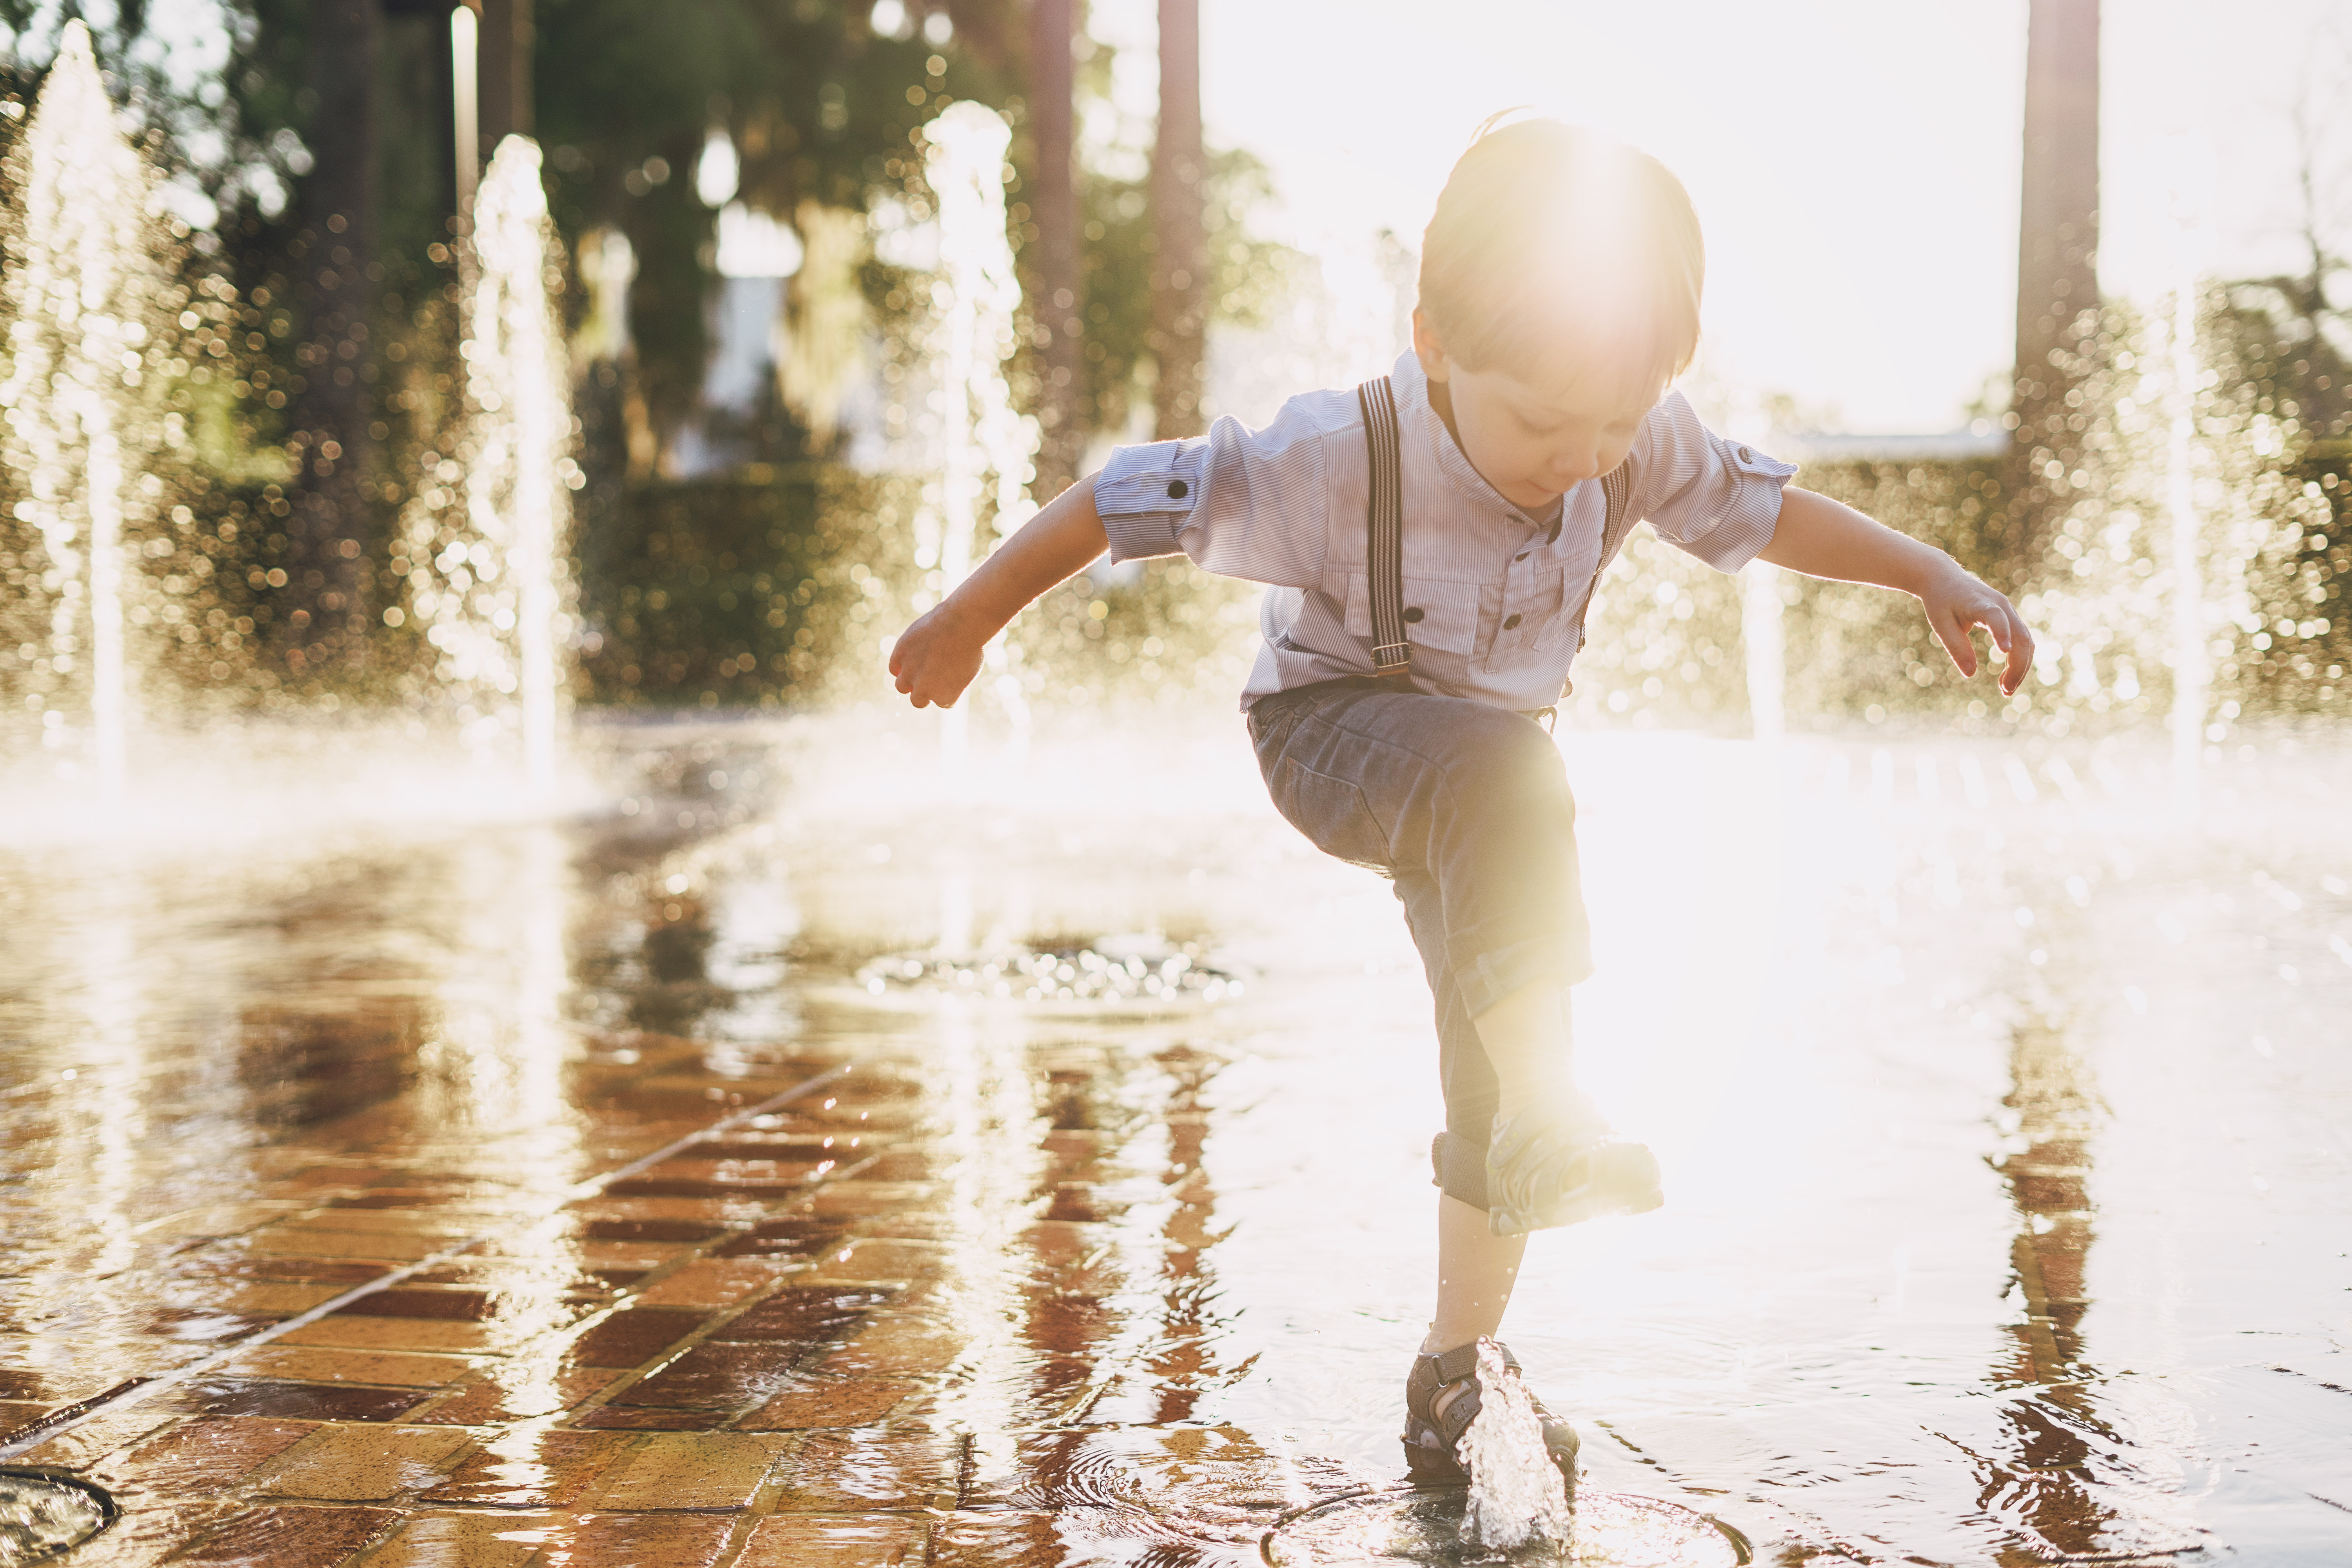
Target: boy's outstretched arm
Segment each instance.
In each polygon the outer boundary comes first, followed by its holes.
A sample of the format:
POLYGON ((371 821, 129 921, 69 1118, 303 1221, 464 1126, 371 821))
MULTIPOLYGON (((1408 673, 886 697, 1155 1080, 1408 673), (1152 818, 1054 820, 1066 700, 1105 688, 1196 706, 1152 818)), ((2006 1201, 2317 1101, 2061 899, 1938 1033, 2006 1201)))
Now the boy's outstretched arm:
POLYGON ((979 671, 985 645, 1029 603, 1090 563, 1108 548, 1108 537, 1093 501, 1094 478, 1073 484, 994 551, 943 602, 916 619, 895 641, 888 664, 898 691, 909 696, 915 707, 951 706, 979 671))
POLYGON ((1812 576, 1876 584, 1909 593, 1920 600, 1929 623, 1964 676, 1974 676, 1979 666, 1970 630, 1981 625, 2007 658, 1998 681, 2003 695, 2013 695, 2032 667, 2034 645, 2031 633, 2008 599, 1958 565, 1949 555, 1823 496, 1791 486, 1785 489, 1773 539, 1759 555, 1766 562, 1812 576))

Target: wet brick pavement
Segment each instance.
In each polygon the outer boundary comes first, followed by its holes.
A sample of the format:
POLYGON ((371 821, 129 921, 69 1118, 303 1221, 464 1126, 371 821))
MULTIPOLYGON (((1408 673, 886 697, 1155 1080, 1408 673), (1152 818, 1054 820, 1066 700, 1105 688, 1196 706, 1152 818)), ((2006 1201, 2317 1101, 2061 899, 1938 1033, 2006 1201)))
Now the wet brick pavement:
MULTIPOLYGON (((733 1564, 745 1568, 1060 1562, 1074 1540, 1122 1541, 1162 1562, 1245 1560, 1279 1509, 1350 1483, 1347 1470, 1278 1462, 1241 1432, 1186 1425, 1189 1395, 1222 1372, 1174 1344, 1137 1373, 1165 1422, 1139 1435, 1058 1429, 1127 1375, 1095 1342, 1114 1220, 1140 1197, 1161 1206, 1159 1268, 1181 1278, 1207 1237, 1213 1198, 1193 1171, 1202 1117, 1180 1102, 1216 1064, 1176 1049, 1142 1067, 1176 1091, 1149 1138, 1156 1171, 1129 1163, 1125 1145, 1145 1129, 1113 1052, 1069 1046, 997 1054, 1055 1113, 945 1135, 919 1114, 926 1062, 880 1047, 766 1062, 757 1080, 701 1072, 702 1046, 632 1034, 639 1068, 604 1096, 627 1112, 588 1140, 621 1156, 685 1140, 676 1152, 552 1207, 501 1209, 475 1180, 354 1149, 291 1163, 250 1202, 151 1226, 137 1263, 154 1281, 187 1281, 205 1303, 155 1317, 152 1340, 112 1369, 152 1379, 189 1363, 191 1343, 233 1353, 39 1443, 16 1460, 96 1480, 123 1503, 125 1521, 74 1554, 77 1568, 162 1563, 310 1565, 733 1564), (1176 1530, 1139 1500, 1144 1471, 1174 1464, 1196 1479, 1223 1466, 1222 1506, 1176 1530), (414 1271, 289 1331, 270 1331, 404 1267, 414 1271), (1004 1186, 1008 1138, 1029 1138, 1027 1185, 1004 1186), (782 1095, 790 1100, 749 1120, 737 1108, 782 1095), (1002 1429, 973 1436, 971 1416, 984 1410, 1002 1429)), ((77 1384, 17 1379, 6 1409, 28 1427, 60 1402, 105 1394, 96 1369, 77 1384)))
MULTIPOLYGON (((729 730, 677 742, 630 814, 569 825, 366 831, 293 844, 15 847, 0 863, 0 1027, 21 1070, 0 1086, 0 1449, 106 1487, 124 1512, 67 1563, 823 1565, 1244 1563, 1283 1510, 1396 1476, 1394 1381, 1427 1305, 1427 996, 1384 884, 1307 851, 1267 809, 1243 748, 1118 771, 1166 795, 1106 810, 1095 755, 1037 763, 1015 798, 959 807, 889 791, 927 748, 738 745, 729 730), (1046 953, 1144 938, 1249 972, 1247 997, 1044 998, 1046 953), (1031 1004, 927 957, 958 910, 982 952, 1023 950, 1031 1004), (804 773, 781 795, 732 799, 781 758, 804 773)), ((1782 757, 1687 739, 1573 740, 1607 963, 1577 1004, 1597 1089, 1653 1141, 1673 1173, 1665 1212, 1532 1248, 1509 1334, 1549 1402, 1583 1426, 1586 1489, 1723 1514, 1777 1562, 2338 1561, 2347 1555, 2342 1246, 2352 866, 2303 826, 2339 815, 2340 757, 2258 759, 2231 784, 2265 804, 2186 840, 2147 805, 2157 754, 2019 760, 1996 748, 1796 745, 1782 757), (1713 809, 1718 791, 1769 764, 1786 818, 1777 837, 1713 809), (1722 984, 1692 984, 1691 954, 1730 967, 1722 984)))

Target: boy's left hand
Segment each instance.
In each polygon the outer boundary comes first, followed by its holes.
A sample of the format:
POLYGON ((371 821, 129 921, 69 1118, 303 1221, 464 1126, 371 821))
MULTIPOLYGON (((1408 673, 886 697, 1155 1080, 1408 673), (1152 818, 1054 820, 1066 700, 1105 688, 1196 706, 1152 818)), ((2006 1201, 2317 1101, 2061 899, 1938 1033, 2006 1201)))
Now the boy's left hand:
POLYGON ((2034 644, 2031 632, 2007 597, 1953 563, 1948 568, 1933 576, 1918 595, 1929 623, 1962 674, 1972 678, 1978 671, 1978 656, 1970 636, 1974 627, 1982 626, 2006 658, 1998 684, 2003 696, 2014 695, 2032 666, 2034 644))

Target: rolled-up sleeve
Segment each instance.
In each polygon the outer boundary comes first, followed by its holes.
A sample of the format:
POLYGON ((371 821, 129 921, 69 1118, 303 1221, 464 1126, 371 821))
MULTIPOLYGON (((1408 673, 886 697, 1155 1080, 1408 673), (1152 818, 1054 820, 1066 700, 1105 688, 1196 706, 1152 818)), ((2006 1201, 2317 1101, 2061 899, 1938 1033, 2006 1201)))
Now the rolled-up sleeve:
POLYGON ((1202 488, 1210 446, 1206 439, 1168 441, 1115 448, 1095 481, 1094 501, 1110 543, 1111 559, 1121 561, 1181 553, 1176 525, 1191 514, 1202 488))
POLYGON ((1116 448, 1096 479, 1093 498, 1116 561, 1182 553, 1207 571, 1273 585, 1310 588, 1321 581, 1328 499, 1322 471, 1326 429, 1342 411, 1328 406, 1328 394, 1291 399, 1273 423, 1254 432, 1229 416, 1218 419, 1205 437, 1116 448))
POLYGON ((1670 394, 1648 415, 1643 438, 1648 452, 1641 480, 1641 513, 1661 538, 1723 572, 1737 572, 1771 542, 1780 514, 1783 489, 1798 468, 1706 429, 1681 394, 1670 394))

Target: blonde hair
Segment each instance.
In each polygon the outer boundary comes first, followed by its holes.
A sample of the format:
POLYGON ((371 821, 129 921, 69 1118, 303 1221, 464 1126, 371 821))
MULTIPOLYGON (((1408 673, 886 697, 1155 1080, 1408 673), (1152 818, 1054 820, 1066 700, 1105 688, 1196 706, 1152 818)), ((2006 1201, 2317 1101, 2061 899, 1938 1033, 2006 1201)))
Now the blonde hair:
POLYGON ((1423 239, 1418 305, 1452 358, 1469 369, 1536 370, 1564 354, 1587 360, 1574 373, 1601 372, 1654 391, 1687 367, 1696 348, 1705 265, 1703 240, 1696 214, 1681 182, 1654 157, 1599 133, 1549 119, 1510 120, 1509 110, 1485 121, 1450 174, 1423 239))

